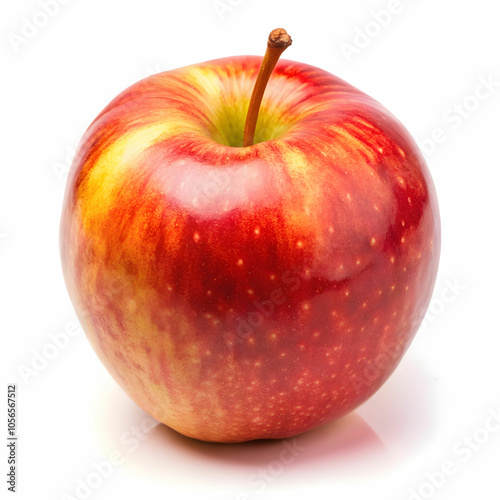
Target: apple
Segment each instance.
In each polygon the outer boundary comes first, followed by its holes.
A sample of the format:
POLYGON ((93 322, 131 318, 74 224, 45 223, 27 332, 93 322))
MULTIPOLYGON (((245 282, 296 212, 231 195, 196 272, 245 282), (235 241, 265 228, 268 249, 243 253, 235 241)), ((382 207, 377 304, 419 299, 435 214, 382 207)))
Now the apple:
POLYGON ((274 30, 265 57, 245 56, 218 59, 150 76, 123 91, 98 116, 83 136, 67 181, 60 230, 62 268, 69 293, 91 345, 116 381, 140 407, 164 424, 185 435, 205 441, 232 442, 293 436, 347 414, 376 392, 395 369, 413 339, 429 303, 437 272, 440 247, 440 227, 437 199, 430 173, 416 144, 402 124, 377 101, 328 72, 309 65, 277 58, 291 41, 284 30, 274 30))

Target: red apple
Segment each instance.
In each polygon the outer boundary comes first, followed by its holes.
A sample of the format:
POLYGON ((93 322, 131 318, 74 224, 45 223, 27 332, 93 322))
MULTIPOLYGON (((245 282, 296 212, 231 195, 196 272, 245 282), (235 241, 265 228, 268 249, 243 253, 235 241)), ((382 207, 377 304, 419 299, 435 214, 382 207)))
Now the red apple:
POLYGON ((331 74, 306 64, 283 60, 277 64, 262 102, 254 144, 243 148, 243 131, 250 95, 263 58, 251 56, 220 59, 151 76, 128 88, 110 103, 93 122, 81 142, 67 183, 60 232, 62 266, 69 293, 91 344, 110 373, 135 402, 155 418, 184 435, 208 441, 231 442, 292 436, 349 413, 374 393, 392 373, 414 337, 430 299, 438 267, 440 240, 438 205, 431 177, 420 151, 402 124, 375 100, 331 74))

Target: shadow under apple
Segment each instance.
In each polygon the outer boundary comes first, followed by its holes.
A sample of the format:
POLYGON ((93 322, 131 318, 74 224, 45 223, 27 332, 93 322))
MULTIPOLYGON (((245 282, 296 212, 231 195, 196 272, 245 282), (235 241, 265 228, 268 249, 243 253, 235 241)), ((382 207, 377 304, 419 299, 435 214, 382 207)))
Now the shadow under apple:
POLYGON ((413 359, 409 352, 394 374, 374 396, 357 410, 336 421, 286 440, 263 440, 233 444, 207 443, 188 438, 155 421, 139 408, 113 382, 101 393, 96 408, 98 437, 106 454, 117 451, 124 457, 123 466, 136 473, 162 482, 183 484, 194 483, 201 487, 224 487, 225 491, 246 491, 253 479, 256 485, 261 480, 278 481, 278 476, 286 476, 286 484, 297 484, 306 475, 308 479, 331 480, 351 479, 393 471, 397 464, 423 446, 435 428, 435 409, 432 386, 422 360, 413 359))

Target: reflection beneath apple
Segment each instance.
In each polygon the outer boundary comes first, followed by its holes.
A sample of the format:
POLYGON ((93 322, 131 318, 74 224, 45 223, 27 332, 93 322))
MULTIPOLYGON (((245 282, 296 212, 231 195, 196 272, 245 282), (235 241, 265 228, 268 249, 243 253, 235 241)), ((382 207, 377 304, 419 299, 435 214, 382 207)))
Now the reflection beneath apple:
POLYGON ((266 482, 283 481, 287 485, 303 480, 303 475, 320 481, 347 480, 366 475, 392 473, 397 464, 423 446, 435 428, 435 408, 429 375, 421 360, 413 358, 409 352, 396 372, 375 396, 354 412, 335 422, 329 423, 293 438, 273 441, 264 440, 235 444, 207 443, 188 438, 155 421, 139 408, 113 383, 100 393, 97 405, 97 433, 105 454, 109 456, 117 450, 123 458, 123 467, 145 476, 169 483, 176 482, 183 484, 196 482, 197 486, 222 488, 226 491, 245 492, 253 489, 257 490, 266 482))

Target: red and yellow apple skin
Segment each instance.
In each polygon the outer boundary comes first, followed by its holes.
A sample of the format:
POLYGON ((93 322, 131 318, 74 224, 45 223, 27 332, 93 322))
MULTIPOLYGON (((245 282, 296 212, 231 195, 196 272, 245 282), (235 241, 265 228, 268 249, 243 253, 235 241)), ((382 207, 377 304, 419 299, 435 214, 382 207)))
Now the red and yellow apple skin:
POLYGON ((130 87, 111 102, 94 121, 81 141, 67 184, 60 230, 62 266, 69 293, 91 344, 110 373, 135 402, 155 418, 184 435, 208 441, 231 442, 292 436, 345 415, 371 396, 391 374, 414 337, 430 299, 438 267, 440 240, 438 205, 431 177, 415 142, 401 124, 375 100, 323 70, 293 61, 280 60, 267 87, 257 127, 255 146, 241 147, 245 116, 252 89, 262 58, 253 56, 220 59, 151 76, 130 87))

